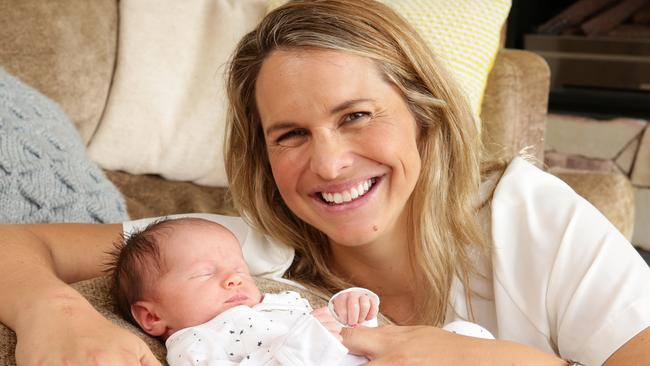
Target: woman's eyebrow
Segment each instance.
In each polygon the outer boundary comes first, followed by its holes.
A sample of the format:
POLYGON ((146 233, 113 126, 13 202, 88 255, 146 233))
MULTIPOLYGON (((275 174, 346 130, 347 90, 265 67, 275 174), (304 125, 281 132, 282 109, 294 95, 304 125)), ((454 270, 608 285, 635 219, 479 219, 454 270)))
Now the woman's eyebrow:
POLYGON ((330 110, 330 114, 335 114, 351 107, 357 104, 365 102, 376 102, 372 99, 368 98, 361 98, 359 99, 355 99, 346 101, 336 106, 330 110))
MULTIPOLYGON (((329 113, 332 115, 338 113, 351 107, 357 104, 365 102, 375 102, 375 99, 365 98, 360 98, 358 99, 348 100, 341 103, 330 109, 329 113)), ((265 130, 265 135, 270 135, 275 132, 279 130, 284 130, 294 128, 299 125, 292 122, 279 122, 275 123, 265 130)))
POLYGON ((265 135, 269 136, 270 135, 276 131, 289 129, 293 128, 297 126, 297 124, 292 122, 279 122, 274 124, 265 130, 265 135))

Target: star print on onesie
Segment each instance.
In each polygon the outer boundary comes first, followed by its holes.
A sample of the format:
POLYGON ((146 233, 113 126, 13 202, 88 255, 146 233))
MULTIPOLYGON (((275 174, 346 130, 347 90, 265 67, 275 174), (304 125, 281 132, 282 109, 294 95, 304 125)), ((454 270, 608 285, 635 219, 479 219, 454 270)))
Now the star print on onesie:
POLYGON ((204 324, 180 330, 171 335, 166 342, 168 363, 172 366, 193 365, 229 366, 234 365, 357 365, 367 362, 366 358, 350 355, 346 347, 338 340, 315 318, 310 314, 313 310, 308 301, 292 290, 277 294, 265 294, 261 303, 252 307, 242 305, 230 308, 204 324))

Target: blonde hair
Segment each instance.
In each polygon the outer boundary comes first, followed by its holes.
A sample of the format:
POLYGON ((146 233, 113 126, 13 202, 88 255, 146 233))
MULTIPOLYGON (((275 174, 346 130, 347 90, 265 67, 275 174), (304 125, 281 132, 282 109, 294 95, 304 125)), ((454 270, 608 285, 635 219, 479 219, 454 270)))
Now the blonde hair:
POLYGON ((349 285, 330 270, 328 237, 296 216, 283 202, 273 179, 255 99, 255 82, 261 66, 267 56, 274 50, 309 49, 335 50, 368 58, 374 61, 387 80, 397 86, 419 125, 418 147, 422 162, 421 173, 408 203, 409 251, 414 272, 420 276, 418 285, 428 289, 419 301, 417 322, 437 325, 444 321, 452 278, 457 273, 467 289, 472 266, 468 250, 472 244, 484 249, 487 245, 477 219, 477 195, 481 179, 480 164, 480 136, 467 102, 425 43, 408 23, 388 7, 374 0, 295 0, 269 13, 256 28, 241 40, 231 61, 227 83, 227 90, 230 103, 225 151, 226 169, 234 202, 244 218, 264 233, 295 248, 297 257, 286 275, 331 293, 349 285))

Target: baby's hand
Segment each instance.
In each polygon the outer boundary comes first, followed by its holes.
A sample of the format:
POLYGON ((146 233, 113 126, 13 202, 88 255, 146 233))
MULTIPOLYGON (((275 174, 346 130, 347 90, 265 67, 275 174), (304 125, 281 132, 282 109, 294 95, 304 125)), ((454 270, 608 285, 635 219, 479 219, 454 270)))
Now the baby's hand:
POLYGON ((339 294, 333 301, 334 310, 336 313, 340 322, 348 326, 353 327, 365 321, 370 320, 377 316, 378 312, 378 301, 374 298, 369 296, 362 292, 351 291, 339 294))
POLYGON ((342 327, 340 323, 336 321, 332 315, 327 307, 323 307, 312 311, 311 314, 329 331, 340 341, 342 341, 342 337, 340 334, 342 327))

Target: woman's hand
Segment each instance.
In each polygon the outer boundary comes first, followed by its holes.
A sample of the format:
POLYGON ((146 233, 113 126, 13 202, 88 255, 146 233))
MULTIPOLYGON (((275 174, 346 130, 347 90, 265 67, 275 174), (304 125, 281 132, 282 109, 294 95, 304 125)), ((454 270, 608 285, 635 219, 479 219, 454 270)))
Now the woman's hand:
POLYGON ((55 305, 54 312, 37 312, 32 314, 43 314, 29 321, 29 324, 22 324, 17 331, 16 361, 18 365, 136 365, 157 366, 161 365, 144 342, 134 334, 127 330, 115 325, 98 313, 87 303, 72 302, 61 306, 55 305))
POLYGON ((343 343, 352 353, 365 356, 371 360, 367 365, 371 366, 392 365, 501 365, 507 364, 518 365, 558 365, 566 366, 566 362, 553 356, 532 348, 511 342, 495 340, 489 340, 464 336, 445 331, 439 328, 428 326, 386 326, 378 328, 344 328, 342 332, 343 343))

